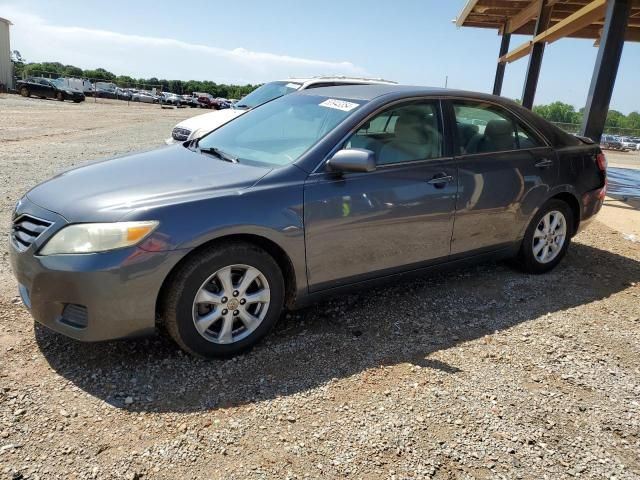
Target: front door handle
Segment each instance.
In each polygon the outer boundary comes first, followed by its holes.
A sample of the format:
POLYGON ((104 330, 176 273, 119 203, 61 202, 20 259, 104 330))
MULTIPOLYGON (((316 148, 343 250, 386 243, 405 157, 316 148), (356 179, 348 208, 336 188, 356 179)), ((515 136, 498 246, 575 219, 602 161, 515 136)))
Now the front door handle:
POLYGON ((547 168, 553 165, 553 161, 549 159, 543 159, 535 163, 535 166, 539 168, 547 168))
POLYGON ((444 184, 453 181, 453 177, 450 175, 445 174, 447 173, 440 173, 435 175, 431 178, 431 179, 427 181, 427 183, 435 186, 439 188, 445 187, 444 186, 444 184))

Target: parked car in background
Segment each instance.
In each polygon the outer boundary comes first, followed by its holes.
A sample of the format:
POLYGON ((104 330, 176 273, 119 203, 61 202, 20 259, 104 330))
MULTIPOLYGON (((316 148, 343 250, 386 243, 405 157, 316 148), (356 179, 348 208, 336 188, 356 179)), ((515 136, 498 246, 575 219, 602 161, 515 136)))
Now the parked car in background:
POLYGON ((196 97, 195 99, 192 95, 184 94, 182 95, 181 95, 184 104, 192 108, 196 108, 200 105, 199 104, 196 97))
POLYGON ((135 102, 152 103, 157 103, 157 99, 154 95, 149 92, 143 91, 139 91, 132 94, 131 101, 135 102))
POLYGON ((621 150, 623 149, 622 142, 613 135, 602 135, 600 142, 600 146, 604 149, 621 150))
MULTIPOLYGON (((378 79, 373 79, 342 77, 316 77, 312 78, 305 78, 291 79, 266 83, 233 104, 229 102, 230 108, 196 116, 181 122, 174 127, 169 138, 164 141, 168 144, 195 139, 202 136, 234 118, 241 115, 247 111, 281 96, 289 94, 296 91, 315 88, 344 85, 354 85, 381 84, 394 85, 394 82, 378 79)), ((211 98, 207 100, 210 104, 215 99, 211 98)))
POLYGON ((380 85, 321 88, 290 94, 256 108, 196 141, 91 164, 66 172, 36 186, 19 201, 12 216, 9 255, 22 299, 36 320, 51 329, 79 340, 94 341, 148 334, 161 325, 185 351, 205 357, 228 356, 248 350, 271 330, 285 306, 294 309, 324 297, 378 284, 391 285, 404 276, 477 261, 516 258, 523 271, 538 274, 552 270, 564 258, 573 236, 593 218, 603 204, 606 186, 606 159, 597 143, 569 135, 523 107, 505 98, 455 90, 380 85), (481 134, 476 119, 487 121, 481 134))
POLYGON ((215 99, 215 105, 218 110, 222 109, 226 109, 231 107, 231 102, 229 102, 229 100, 220 97, 215 99))
POLYGON ((73 88, 83 92, 86 96, 86 92, 90 91, 94 88, 92 84, 89 80, 74 78, 62 77, 57 80, 62 82, 65 86, 73 88))
POLYGON ((632 150, 634 151, 640 149, 640 143, 636 140, 630 137, 621 137, 620 140, 621 144, 624 149, 632 150))
POLYGON ((181 106, 185 103, 184 99, 180 96, 176 94, 169 92, 162 92, 162 94, 159 98, 160 103, 163 105, 181 106))
POLYGON ((197 97, 198 104, 200 108, 207 108, 211 109, 215 108, 215 96, 214 98, 211 94, 205 93, 199 93, 198 92, 197 97))
POLYGON ((60 101, 69 100, 78 103, 85 100, 85 96, 82 91, 65 84, 64 81, 57 79, 48 79, 40 77, 31 77, 16 82, 16 89, 23 97, 36 96, 42 98, 54 98, 60 101))
POLYGON ((118 87, 115 90, 115 94, 117 99, 126 100, 128 101, 131 100, 132 95, 130 91, 126 89, 118 87))

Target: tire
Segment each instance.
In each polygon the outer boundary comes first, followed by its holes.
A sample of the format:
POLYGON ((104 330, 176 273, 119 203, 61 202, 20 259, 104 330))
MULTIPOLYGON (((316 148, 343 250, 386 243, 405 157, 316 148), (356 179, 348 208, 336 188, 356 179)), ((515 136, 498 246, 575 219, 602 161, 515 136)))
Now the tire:
POLYGON ((565 255, 569 247, 574 226, 573 212, 567 203, 561 200, 553 199, 545 203, 533 217, 525 233, 518 256, 517 262, 523 271, 535 274, 545 273, 555 268, 565 255), (543 221, 546 217, 548 226, 552 228, 554 221, 558 222, 555 230, 549 229, 545 231, 545 225, 543 221), (559 238, 562 233, 562 228, 564 229, 564 234, 560 244, 559 238), (545 248, 549 255, 545 259, 545 248), (564 227, 561 224, 564 219, 564 227), (554 245, 559 248, 554 249, 554 245))
POLYGON ((243 243, 225 243, 208 248, 185 262, 172 274, 160 304, 160 315, 170 336, 183 350, 194 355, 209 358, 234 356, 250 349, 262 339, 276 323, 283 308, 285 287, 282 272, 273 258, 263 250, 251 244, 243 243), (243 291, 243 279, 252 278, 256 271, 260 274, 250 285, 249 290, 243 291), (250 298, 268 298, 267 303, 251 302, 250 298), (231 280, 225 289, 222 281, 225 277, 231 280), (201 326, 196 329, 196 320, 201 326), (195 301, 203 298, 203 303, 195 301), (249 271, 253 272, 247 277, 249 271), (208 320, 215 317, 214 321, 208 320))
POLYGON ((30 96, 30 92, 28 88, 27 87, 23 87, 20 89, 20 93, 22 97, 26 97, 25 98, 30 96))
POLYGON ((83 101, 84 100, 82 100, 77 99, 72 101, 75 103, 79 103, 83 101))
POLYGON ((56 97, 57 100, 63 102, 65 99, 64 94, 61 92, 57 92, 56 97))

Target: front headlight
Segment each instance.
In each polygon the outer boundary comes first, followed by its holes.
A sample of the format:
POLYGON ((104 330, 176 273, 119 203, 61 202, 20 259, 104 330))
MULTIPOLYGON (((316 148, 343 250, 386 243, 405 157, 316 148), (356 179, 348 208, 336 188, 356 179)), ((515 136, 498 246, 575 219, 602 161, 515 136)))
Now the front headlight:
POLYGON ((131 246, 137 244, 145 238, 158 226, 159 222, 155 221, 138 221, 134 222, 100 223, 75 224, 64 227, 51 238, 40 251, 40 255, 71 254, 78 254, 100 252, 131 246))

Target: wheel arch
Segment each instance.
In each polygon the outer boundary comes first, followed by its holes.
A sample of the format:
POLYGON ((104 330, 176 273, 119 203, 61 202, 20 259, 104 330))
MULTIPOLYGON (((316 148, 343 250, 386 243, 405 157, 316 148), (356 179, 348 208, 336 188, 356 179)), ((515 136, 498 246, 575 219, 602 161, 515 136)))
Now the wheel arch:
POLYGON ((581 219, 580 203, 574 194, 567 191, 557 193, 548 199, 549 200, 557 199, 567 203, 571 210, 573 215, 573 228, 571 234, 572 237, 578 232, 581 219))
POLYGON ((229 234, 214 238, 198 246, 182 257, 172 268, 163 281, 155 302, 156 306, 156 326, 162 322, 160 316, 160 308, 161 300, 179 268, 186 262, 203 251, 216 245, 221 245, 227 243, 246 243, 254 245, 260 248, 272 256, 278 265, 282 272, 285 285, 285 307, 294 307, 298 285, 292 260, 283 248, 272 240, 263 236, 255 234, 237 233, 239 234, 229 234))

